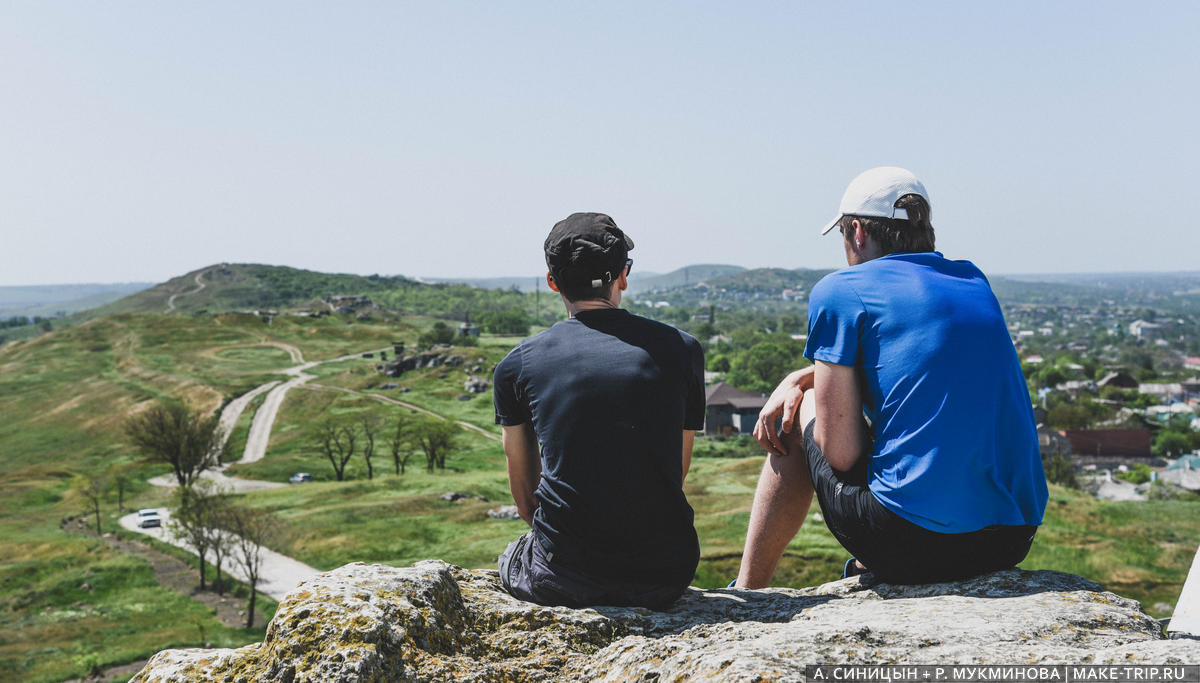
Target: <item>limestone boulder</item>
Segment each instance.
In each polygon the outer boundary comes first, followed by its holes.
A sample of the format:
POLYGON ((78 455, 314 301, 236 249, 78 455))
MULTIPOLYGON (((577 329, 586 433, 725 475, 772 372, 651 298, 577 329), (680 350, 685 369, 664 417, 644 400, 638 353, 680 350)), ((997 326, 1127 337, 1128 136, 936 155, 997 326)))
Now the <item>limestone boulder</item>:
POLYGON ((500 588, 496 571, 464 569, 438 561, 425 561, 408 568, 354 563, 305 581, 281 603, 263 642, 237 649, 160 651, 133 681, 641 681, 802 681, 806 664, 903 663, 1192 664, 1200 662, 1199 640, 1165 640, 1160 625, 1137 604, 1080 577, 1055 572, 1007 570, 960 582, 914 586, 873 585, 870 574, 806 589, 706 590, 692 588, 667 611, 610 607, 579 609, 539 606, 512 598, 500 588))

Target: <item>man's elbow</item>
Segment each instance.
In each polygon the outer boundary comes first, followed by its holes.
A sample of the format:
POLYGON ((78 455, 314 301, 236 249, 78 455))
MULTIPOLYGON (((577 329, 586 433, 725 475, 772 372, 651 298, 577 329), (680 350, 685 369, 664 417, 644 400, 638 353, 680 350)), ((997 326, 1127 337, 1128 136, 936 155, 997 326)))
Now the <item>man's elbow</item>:
POLYGON ((825 459, 833 469, 841 473, 849 472, 854 468, 863 452, 860 444, 852 443, 837 443, 830 439, 823 439, 816 435, 815 441, 825 459))
POLYGON ((519 503, 517 505, 517 510, 518 516, 532 526, 534 512, 537 508, 537 504, 519 503))

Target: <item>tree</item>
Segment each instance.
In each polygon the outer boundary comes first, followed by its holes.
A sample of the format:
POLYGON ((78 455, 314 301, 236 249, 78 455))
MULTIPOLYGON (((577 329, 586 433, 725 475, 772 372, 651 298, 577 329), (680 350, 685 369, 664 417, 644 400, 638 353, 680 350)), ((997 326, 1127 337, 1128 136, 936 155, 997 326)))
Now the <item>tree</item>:
POLYGON ((232 503, 228 496, 224 496, 212 509, 208 527, 209 543, 213 556, 215 575, 212 586, 214 591, 219 595, 224 593, 225 583, 222 579, 221 573, 226 559, 234 550, 234 539, 227 533, 226 529, 229 524, 232 503))
POLYGON ((1187 433, 1168 429, 1164 429, 1157 434, 1153 443, 1153 451, 1155 455, 1166 458, 1177 458, 1192 450, 1192 441, 1187 433))
POLYGON ((517 308, 509 308, 511 309, 487 311, 479 316, 478 322, 485 331, 494 334, 519 335, 528 335, 530 323, 529 316, 523 309, 517 308))
POLYGON ((356 430, 352 426, 340 424, 331 420, 327 420, 318 426, 314 436, 318 446, 330 462, 334 470, 337 481, 343 481, 346 466, 355 451, 357 436, 356 430))
POLYGON ((379 428, 378 422, 369 416, 364 415, 360 418, 358 423, 363 435, 363 456, 367 467, 369 480, 373 480, 373 468, 372 459, 374 455, 376 435, 378 434, 379 428))
POLYGON ((444 470, 446 457, 453 448, 460 429, 451 422, 438 419, 421 419, 413 422, 410 433, 413 441, 421 450, 426 457, 428 471, 432 472, 436 468, 444 470))
POLYGON ((1087 409, 1082 405, 1070 403, 1061 403, 1051 408, 1047 414, 1046 425, 1056 428, 1070 430, 1086 429, 1091 423, 1092 417, 1087 409))
POLYGON ((1042 459, 1046 477, 1048 481, 1075 489, 1079 489, 1080 485, 1077 474, 1076 467, 1069 457, 1059 454, 1044 455, 1042 459))
POLYGON ((406 465, 417 447, 412 438, 411 426, 406 418, 402 416, 397 419, 395 430, 390 442, 390 450, 397 476, 405 473, 406 465))
POLYGON ((738 355, 732 363, 730 372, 726 380, 742 389, 770 392, 787 374, 801 365, 792 350, 774 337, 772 341, 766 341, 756 344, 746 352, 738 355))
POLYGON ((217 574, 213 584, 218 593, 221 589, 220 573, 223 557, 228 551, 228 536, 220 529, 229 503, 229 492, 216 485, 203 480, 190 487, 178 487, 169 525, 173 534, 191 546, 199 557, 200 589, 204 590, 206 585, 205 566, 210 552, 214 557, 217 574))
POLYGON ((418 338, 419 346, 428 347, 440 344, 451 344, 455 338, 455 331, 443 322, 439 321, 434 323, 430 331, 422 334, 418 338))
POLYGON ((87 503, 89 509, 95 514, 96 530, 98 535, 102 533, 101 524, 101 503, 109 488, 110 484, 107 478, 93 475, 81 475, 74 479, 72 487, 87 503))
POLYGON ((204 418, 194 414, 180 403, 158 404, 129 420, 125 426, 125 433, 139 450, 150 460, 170 464, 180 486, 191 486, 202 472, 217 465, 223 444, 217 416, 204 418))
POLYGON ((118 496, 118 513, 123 512, 123 499, 125 494, 129 489, 133 482, 133 478, 128 470, 122 467, 114 470, 110 478, 118 496))
POLYGON ((282 536, 282 526, 276 517, 269 511, 242 507, 231 507, 227 518, 229 531, 233 533, 234 560, 243 571, 249 584, 250 594, 247 607, 247 619, 246 628, 253 628, 257 594, 257 585, 260 579, 264 551, 267 545, 278 543, 282 536))

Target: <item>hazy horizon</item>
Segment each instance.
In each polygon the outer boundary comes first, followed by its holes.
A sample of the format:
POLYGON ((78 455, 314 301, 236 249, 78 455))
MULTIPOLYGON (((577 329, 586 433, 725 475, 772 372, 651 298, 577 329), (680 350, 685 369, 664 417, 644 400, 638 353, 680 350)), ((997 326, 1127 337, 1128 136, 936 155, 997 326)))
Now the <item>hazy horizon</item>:
MULTIPOLYGON (((1082 277, 1090 275, 1123 276, 1145 275, 1150 276, 1191 275, 1200 276, 1200 269, 1185 270, 1102 270, 1015 272, 989 272, 988 276, 1021 278, 1028 277, 1082 277)), ((545 275, 545 271, 530 275, 490 275, 468 276, 442 275, 414 275, 403 272, 359 272, 316 270, 333 274, 339 274, 367 276, 374 275, 389 277, 406 277, 410 280, 430 282, 500 280, 535 280, 541 282, 545 275)), ((144 284, 148 288, 218 264, 208 264, 159 280, 127 280, 108 282, 93 281, 83 282, 55 282, 0 284, 2 289, 49 287, 113 287, 125 284, 144 284)), ((810 266, 802 265, 793 267, 768 265, 751 267, 734 263, 703 262, 686 264, 670 270, 638 270, 630 282, 635 285, 637 276, 652 277, 670 274, 677 271, 702 265, 730 265, 749 270, 776 268, 787 270, 833 270, 845 268, 846 264, 823 266, 810 266)), ((285 268, 299 268, 299 266, 277 263, 265 263, 260 265, 281 266, 285 268)), ((239 262, 220 262, 232 264, 239 262)))

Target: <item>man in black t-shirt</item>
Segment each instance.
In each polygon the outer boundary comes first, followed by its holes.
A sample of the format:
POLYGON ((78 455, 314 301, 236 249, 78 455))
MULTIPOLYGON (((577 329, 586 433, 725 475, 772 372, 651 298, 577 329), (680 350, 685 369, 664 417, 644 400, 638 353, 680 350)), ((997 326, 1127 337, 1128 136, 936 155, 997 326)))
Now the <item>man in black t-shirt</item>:
POLYGON ((632 262, 626 258, 633 243, 606 214, 576 213, 555 225, 545 243, 548 286, 561 294, 570 318, 521 343, 497 366, 494 378, 495 421, 502 426, 510 487, 520 515, 533 529, 512 543, 498 560, 502 585, 515 597, 543 604, 575 606, 604 604, 662 607, 675 600, 689 585, 698 563, 699 549, 691 508, 681 488, 690 463, 694 430, 702 427, 704 414, 703 352, 694 338, 676 329, 618 308, 632 262))

